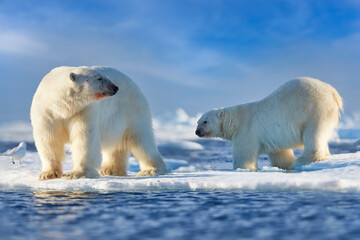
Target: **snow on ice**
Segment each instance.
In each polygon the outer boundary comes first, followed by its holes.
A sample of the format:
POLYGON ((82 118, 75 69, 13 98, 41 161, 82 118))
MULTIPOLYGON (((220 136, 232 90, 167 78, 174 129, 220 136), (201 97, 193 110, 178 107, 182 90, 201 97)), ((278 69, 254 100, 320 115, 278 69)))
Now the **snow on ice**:
MULTIPOLYGON (((135 174, 139 169, 137 161, 131 157, 127 177, 103 177, 96 179, 65 180, 59 179, 38 182, 37 177, 41 169, 41 163, 37 151, 27 151, 21 163, 13 164, 10 157, 0 155, 0 190, 4 191, 21 190, 110 191, 191 190, 287 190, 295 191, 302 190, 360 192, 360 148, 358 139, 360 138, 360 123, 345 117, 345 121, 341 123, 338 133, 330 144, 331 149, 334 154, 325 161, 317 162, 305 166, 299 171, 285 171, 277 168, 271 167, 269 161, 262 159, 259 163, 260 170, 256 172, 242 170, 232 171, 232 162, 210 161, 192 163, 185 159, 164 159, 171 173, 162 176, 145 178, 135 178, 135 174)), ((160 148, 180 152, 184 151, 202 153, 208 141, 202 141, 197 139, 194 133, 197 117, 189 117, 184 110, 178 110, 174 117, 156 118, 154 122, 155 133, 160 148)), ((31 131, 29 124, 21 123, 0 126, 0 143, 3 149, 10 142, 32 142, 31 131)), ((72 170, 71 155, 69 152, 64 163, 64 172, 72 170)))

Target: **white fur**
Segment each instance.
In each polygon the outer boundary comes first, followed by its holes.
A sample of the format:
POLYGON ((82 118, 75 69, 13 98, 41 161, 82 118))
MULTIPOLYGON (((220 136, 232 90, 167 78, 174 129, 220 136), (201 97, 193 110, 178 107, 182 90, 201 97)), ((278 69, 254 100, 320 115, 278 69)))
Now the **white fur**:
POLYGON ((41 181, 62 176, 62 164, 65 157, 64 144, 71 143, 73 163, 73 172, 65 173, 63 176, 70 179, 85 177, 99 177, 98 169, 102 175, 110 175, 121 176, 126 175, 128 153, 129 149, 139 161, 141 170, 136 176, 151 176, 166 173, 166 167, 155 145, 150 111, 147 101, 134 82, 129 78, 115 69, 104 67, 60 67, 54 69, 43 78, 34 96, 31 108, 31 118, 35 142, 42 161, 42 172, 39 177, 41 181), (94 97, 98 92, 104 91, 108 85, 114 83, 119 89, 115 95, 101 100, 94 97), (76 81, 71 80, 71 73, 75 73, 76 81), (103 78, 102 82, 98 81, 99 76, 103 78), (103 162, 101 153, 103 153, 103 162))
POLYGON ((287 82, 267 97, 260 101, 211 111, 204 114, 198 121, 197 135, 207 137, 218 137, 232 141, 233 147, 234 169, 241 168, 257 170, 257 158, 259 154, 268 154, 272 165, 284 169, 289 169, 309 163, 322 160, 329 154, 328 143, 333 131, 337 127, 342 106, 342 99, 336 90, 331 85, 312 78, 304 77, 287 82), (296 159, 292 151, 296 148, 305 148, 302 156, 296 159))

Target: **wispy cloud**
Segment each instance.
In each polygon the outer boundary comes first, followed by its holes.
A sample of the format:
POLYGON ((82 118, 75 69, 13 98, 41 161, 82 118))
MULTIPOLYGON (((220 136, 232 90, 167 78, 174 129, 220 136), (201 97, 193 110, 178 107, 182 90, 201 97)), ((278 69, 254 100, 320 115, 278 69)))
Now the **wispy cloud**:
POLYGON ((48 49, 46 44, 38 40, 22 31, 8 31, 4 30, 0 32, 0 52, 9 54, 24 55, 29 55, 36 56, 44 54, 48 49))
MULTIPOLYGON (((19 81, 19 85, 27 89, 34 89, 43 75, 53 67, 61 65, 106 65, 115 67, 134 78, 146 94, 152 106, 157 112, 173 110, 179 106, 191 113, 203 111, 213 107, 227 106, 262 98, 284 82, 292 78, 305 75, 319 78, 338 87, 347 104, 348 109, 359 110, 355 93, 360 72, 358 68, 360 56, 359 41, 360 27, 359 8, 348 1, 339 4, 335 1, 325 2, 283 1, 275 3, 263 0, 249 1, 118 1, 89 2, 77 1, 49 1, 26 3, 14 0, 0 6, 0 67, 6 65, 4 73, 12 82, 19 81), (22 72, 21 77, 10 72, 22 72)), ((5 95, 12 85, 1 81, 0 98, 9 99, 5 95)), ((31 96, 23 99, 30 106, 31 96)))

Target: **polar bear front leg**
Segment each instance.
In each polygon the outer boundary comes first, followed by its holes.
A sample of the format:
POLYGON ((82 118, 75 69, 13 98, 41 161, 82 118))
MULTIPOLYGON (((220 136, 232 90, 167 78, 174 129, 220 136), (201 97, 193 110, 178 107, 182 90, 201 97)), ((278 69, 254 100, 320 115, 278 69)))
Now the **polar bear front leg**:
POLYGON ((256 171, 258 168, 257 162, 258 152, 256 146, 248 142, 245 144, 246 141, 242 140, 235 140, 231 143, 233 143, 233 168, 234 170, 239 169, 248 169, 252 171, 256 171))
POLYGON ((36 141, 36 146, 40 156, 42 164, 42 171, 37 179, 42 180, 47 180, 56 178, 60 178, 62 175, 62 162, 65 157, 64 142, 63 144, 60 140, 56 141, 43 137, 43 138, 36 141))
POLYGON ((57 123, 51 123, 42 119, 32 122, 33 126, 33 133, 36 147, 40 156, 41 161, 42 165, 42 171, 37 179, 42 180, 46 180, 50 179, 59 178, 62 176, 62 162, 65 158, 64 142, 65 142, 62 129, 58 129, 57 123))
POLYGON ((63 177, 68 179, 89 178, 96 178, 100 176, 98 172, 101 162, 101 151, 100 134, 98 126, 96 123, 97 119, 90 118, 86 119, 86 114, 81 114, 71 121, 70 130, 71 147, 72 151, 73 167, 73 171, 69 172, 63 174, 63 177))

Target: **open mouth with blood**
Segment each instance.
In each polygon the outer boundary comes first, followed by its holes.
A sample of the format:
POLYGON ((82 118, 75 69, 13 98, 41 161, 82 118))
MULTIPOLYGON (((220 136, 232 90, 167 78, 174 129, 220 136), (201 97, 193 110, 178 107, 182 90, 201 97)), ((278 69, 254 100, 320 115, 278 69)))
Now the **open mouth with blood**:
POLYGON ((195 133, 197 136, 202 137, 210 137, 211 133, 210 131, 206 132, 200 128, 198 128, 195 133))
POLYGON ((98 93, 95 95, 96 99, 103 99, 114 95, 115 94, 109 95, 111 94, 100 93, 98 93))

